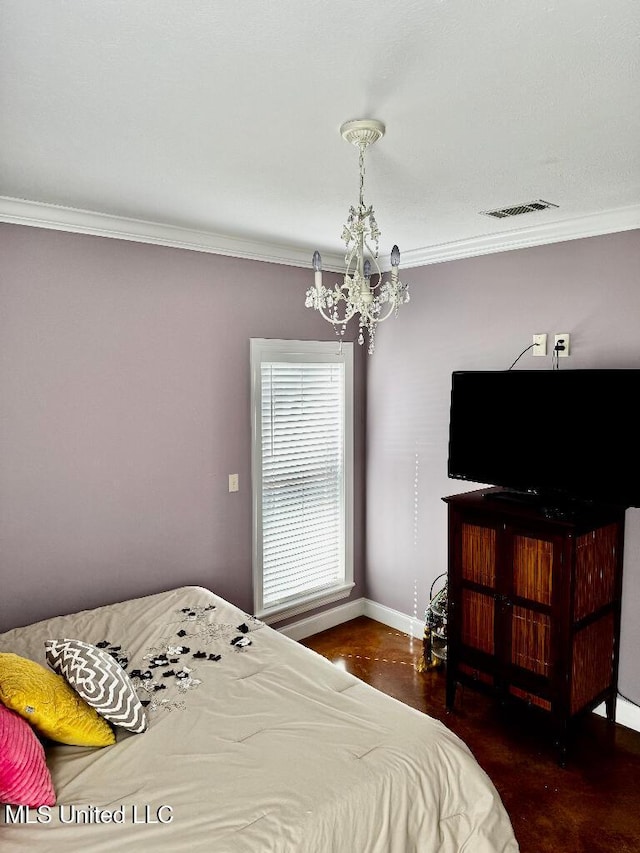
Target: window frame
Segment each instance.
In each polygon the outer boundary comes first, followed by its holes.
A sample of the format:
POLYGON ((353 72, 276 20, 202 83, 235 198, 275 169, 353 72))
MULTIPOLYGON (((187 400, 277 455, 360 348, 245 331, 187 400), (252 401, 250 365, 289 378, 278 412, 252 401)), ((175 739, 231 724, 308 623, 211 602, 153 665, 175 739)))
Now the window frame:
POLYGON ((353 528, 354 520, 353 502, 354 492, 354 405, 353 344, 349 342, 338 343, 334 341, 301 341, 277 339, 251 338, 250 343, 251 382, 252 500, 252 567, 254 615, 267 623, 279 621, 349 596, 354 586, 353 528), (263 602, 262 492, 261 411, 262 390, 261 367, 263 362, 289 361, 296 363, 342 363, 344 367, 343 448, 344 460, 341 507, 342 525, 342 576, 337 583, 265 608, 263 602))

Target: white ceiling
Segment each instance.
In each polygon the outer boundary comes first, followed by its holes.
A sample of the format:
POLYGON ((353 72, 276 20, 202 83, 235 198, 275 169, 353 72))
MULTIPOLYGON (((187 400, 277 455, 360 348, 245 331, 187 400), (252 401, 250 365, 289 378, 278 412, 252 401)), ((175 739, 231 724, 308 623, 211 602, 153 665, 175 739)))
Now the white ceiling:
POLYGON ((374 204, 381 233, 381 255, 398 242, 408 265, 521 244, 640 227, 640 2, 634 0, 231 0, 0 0, 0 219, 154 241, 294 263, 306 262, 316 247, 337 263, 341 257, 341 227, 358 193, 358 150, 341 139, 338 128, 345 120, 369 117, 385 122, 387 135, 367 152, 366 202, 374 204), (478 212, 538 199, 554 202, 558 208, 496 221, 478 212))

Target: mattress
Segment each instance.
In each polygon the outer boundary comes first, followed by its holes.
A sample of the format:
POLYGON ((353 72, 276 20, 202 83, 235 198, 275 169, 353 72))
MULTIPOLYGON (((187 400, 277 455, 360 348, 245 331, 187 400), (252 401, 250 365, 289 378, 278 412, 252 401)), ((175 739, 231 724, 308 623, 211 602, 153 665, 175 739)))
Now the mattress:
POLYGON ((131 678, 148 716, 147 730, 137 735, 117 727, 115 744, 98 749, 46 742, 46 756, 58 801, 40 813, 32 808, 19 813, 0 805, 0 849, 5 853, 36 850, 57 851, 207 851, 211 853, 449 853, 513 853, 519 849, 497 790, 464 743, 444 725, 382 693, 201 587, 182 588, 52 619, 0 635, 0 652, 12 652, 46 666, 45 640, 76 639, 110 650, 131 678))

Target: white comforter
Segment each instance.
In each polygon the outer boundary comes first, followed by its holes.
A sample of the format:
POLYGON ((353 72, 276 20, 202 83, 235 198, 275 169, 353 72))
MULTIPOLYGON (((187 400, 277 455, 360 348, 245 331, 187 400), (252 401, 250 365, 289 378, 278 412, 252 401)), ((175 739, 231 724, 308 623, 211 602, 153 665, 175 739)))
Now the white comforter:
POLYGON ((68 637, 113 648, 133 679, 140 698, 148 702, 149 730, 137 736, 118 730, 116 744, 103 750, 48 744, 47 757, 57 795, 57 805, 40 814, 29 809, 29 823, 0 805, 0 851, 20 851, 127 851, 235 853, 306 853, 515 853, 518 849, 507 814, 494 787, 462 741, 439 722, 384 695, 200 587, 187 587, 51 620, 0 635, 0 650, 13 652, 45 664, 44 640, 68 637))

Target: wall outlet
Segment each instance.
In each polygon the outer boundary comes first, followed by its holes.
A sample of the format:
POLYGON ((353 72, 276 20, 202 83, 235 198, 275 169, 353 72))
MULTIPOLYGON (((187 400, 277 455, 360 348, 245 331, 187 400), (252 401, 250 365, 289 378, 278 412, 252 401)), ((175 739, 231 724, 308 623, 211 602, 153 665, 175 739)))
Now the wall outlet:
POLYGON ((547 352, 547 334, 533 334, 533 346, 531 351, 533 356, 546 356, 547 352))
POLYGON ((570 337, 569 333, 560 333, 555 335, 554 342, 554 351, 557 357, 568 357, 570 353, 570 337))
POLYGON ((229 493, 234 492, 239 492, 239 487, 238 474, 230 474, 228 478, 228 489, 229 493))

